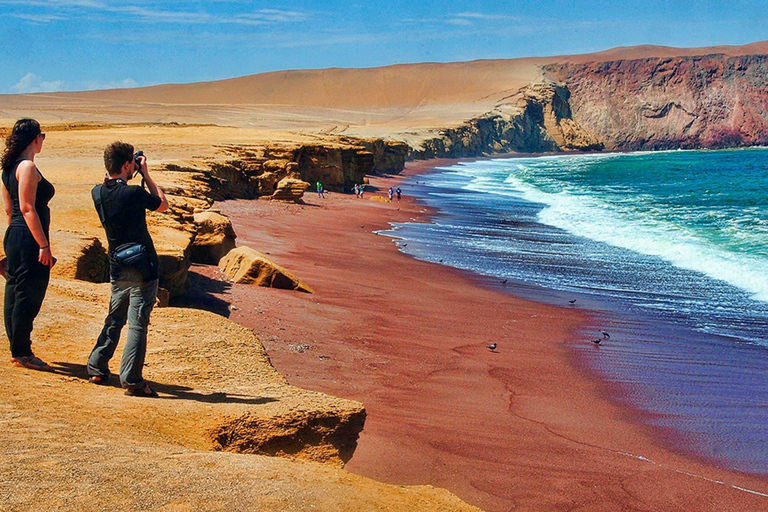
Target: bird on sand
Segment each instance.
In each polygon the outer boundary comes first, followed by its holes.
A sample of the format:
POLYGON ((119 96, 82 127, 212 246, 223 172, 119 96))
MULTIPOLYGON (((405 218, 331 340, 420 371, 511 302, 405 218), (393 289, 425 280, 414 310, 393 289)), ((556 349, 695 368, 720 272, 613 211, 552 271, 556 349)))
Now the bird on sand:
POLYGON ((492 344, 485 347, 492 351, 495 351, 497 347, 497 343, 492 343, 492 344))
POLYGON ((600 345, 602 341, 601 339, 592 339, 594 340, 589 340, 593 343, 597 345, 600 345))
POLYGON ((500 283, 502 284, 506 284, 508 280, 509 279, 505 279, 500 283))
POLYGON ((364 230, 365 226, 364 224, 360 226, 362 227, 360 228, 363 228, 364 230))
POLYGON ((407 247, 408 244, 406 243, 407 244, 403 244, 402 247, 407 247))
POLYGON ((571 304, 572 305, 576 303, 576 299, 573 299, 568 301, 570 305, 571 304))
POLYGON ((607 332, 603 330, 600 331, 604 339, 610 339, 610 334, 607 332))

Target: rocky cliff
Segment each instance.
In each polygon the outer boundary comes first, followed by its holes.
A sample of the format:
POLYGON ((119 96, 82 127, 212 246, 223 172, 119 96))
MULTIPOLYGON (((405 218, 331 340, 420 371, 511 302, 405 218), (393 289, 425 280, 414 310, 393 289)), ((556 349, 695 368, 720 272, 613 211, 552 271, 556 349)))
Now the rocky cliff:
POLYGON ((220 200, 240 198, 251 199, 263 196, 277 197, 280 182, 285 179, 300 180, 312 185, 319 181, 327 190, 349 191, 355 183, 362 183, 367 174, 399 173, 403 168, 410 148, 403 142, 380 139, 360 139, 346 136, 313 144, 275 144, 260 146, 227 145, 220 148, 225 157, 201 162, 194 168, 183 168, 176 165, 168 165, 166 170, 192 172, 196 181, 203 185, 200 195, 213 200, 220 200))
POLYGON ((584 129, 594 134, 611 150, 695 148, 718 148, 768 144, 768 55, 727 56, 723 55, 704 55, 583 63, 551 64, 543 67, 549 77, 565 85, 571 92, 570 105, 574 117, 584 129))
POLYGON ((529 84, 510 97, 511 101, 500 103, 490 112, 453 128, 442 130, 437 137, 428 139, 410 153, 412 158, 423 159, 439 157, 467 157, 509 152, 539 153, 544 152, 602 150, 603 143, 574 120, 569 103, 570 92, 567 87, 550 80, 543 80, 529 84))

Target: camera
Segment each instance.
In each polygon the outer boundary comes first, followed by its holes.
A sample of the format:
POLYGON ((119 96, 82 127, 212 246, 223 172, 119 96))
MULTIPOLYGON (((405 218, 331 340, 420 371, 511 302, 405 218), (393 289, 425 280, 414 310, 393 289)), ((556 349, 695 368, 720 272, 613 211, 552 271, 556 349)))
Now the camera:
POLYGON ((137 172, 137 173, 142 175, 143 178, 143 173, 141 169, 141 166, 139 158, 140 157, 144 156, 144 155, 143 151, 139 151, 135 152, 133 157, 137 172))

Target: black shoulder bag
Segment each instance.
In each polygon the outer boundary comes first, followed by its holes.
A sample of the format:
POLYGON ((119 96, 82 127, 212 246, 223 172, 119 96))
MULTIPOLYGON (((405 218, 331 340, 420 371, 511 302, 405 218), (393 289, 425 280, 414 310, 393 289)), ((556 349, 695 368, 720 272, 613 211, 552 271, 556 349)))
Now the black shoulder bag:
MULTIPOLYGON (((140 277, 144 281, 148 280, 152 272, 152 266, 146 246, 144 244, 136 242, 128 242, 115 248, 110 256, 111 260, 121 268, 121 271, 127 271, 140 277)), ((103 193, 104 185, 97 185, 92 191, 92 196, 102 224, 105 228, 115 232, 115 228, 107 220, 103 205, 103 193)))

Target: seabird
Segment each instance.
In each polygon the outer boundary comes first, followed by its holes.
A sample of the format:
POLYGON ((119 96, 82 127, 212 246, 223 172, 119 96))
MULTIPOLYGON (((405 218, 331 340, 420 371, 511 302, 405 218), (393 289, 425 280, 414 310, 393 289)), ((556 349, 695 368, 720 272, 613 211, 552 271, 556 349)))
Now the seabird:
POLYGON ((487 346, 488 349, 492 351, 495 351, 497 347, 497 343, 492 343, 492 344, 487 346))
POLYGON ((571 304, 575 304, 576 303, 576 299, 574 299, 567 301, 571 304))
POLYGON ((505 284, 506 284, 508 280, 509 279, 505 279, 500 283, 505 284))
POLYGON ((610 339, 610 334, 607 332, 603 330, 600 331, 604 339, 610 339))
POLYGON ((589 340, 593 343, 597 345, 600 345, 602 341, 601 339, 592 339, 594 340, 589 340))

